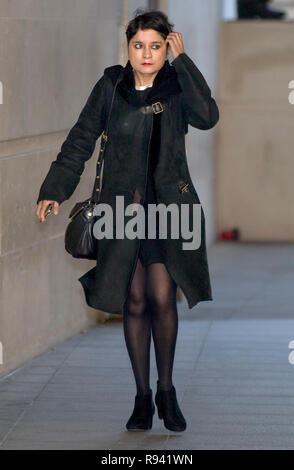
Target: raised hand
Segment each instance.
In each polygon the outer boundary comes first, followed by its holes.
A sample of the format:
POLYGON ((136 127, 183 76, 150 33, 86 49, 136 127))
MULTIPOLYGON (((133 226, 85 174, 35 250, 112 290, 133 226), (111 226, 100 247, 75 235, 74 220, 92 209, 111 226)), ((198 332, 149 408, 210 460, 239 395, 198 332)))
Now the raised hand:
POLYGON ((182 33, 176 32, 172 32, 167 36, 166 41, 169 43, 172 54, 174 59, 180 54, 184 52, 184 46, 182 37, 182 33))

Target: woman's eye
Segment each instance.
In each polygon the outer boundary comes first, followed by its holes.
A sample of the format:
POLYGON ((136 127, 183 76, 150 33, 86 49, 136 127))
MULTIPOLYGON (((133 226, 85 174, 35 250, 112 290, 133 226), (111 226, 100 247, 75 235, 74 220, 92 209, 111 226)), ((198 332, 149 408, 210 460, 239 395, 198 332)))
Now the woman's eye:
MULTIPOLYGON (((153 46, 152 47, 152 48, 157 49, 159 49, 160 46, 159 45, 155 45, 153 46)), ((141 45, 140 44, 136 44, 135 47, 135 48, 139 49, 137 48, 141 48, 141 45)))

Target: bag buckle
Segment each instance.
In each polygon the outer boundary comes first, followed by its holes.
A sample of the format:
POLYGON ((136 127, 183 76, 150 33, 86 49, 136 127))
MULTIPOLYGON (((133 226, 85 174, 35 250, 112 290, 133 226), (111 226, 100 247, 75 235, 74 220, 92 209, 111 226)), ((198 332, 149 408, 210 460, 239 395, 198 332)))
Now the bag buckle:
POLYGON ((159 102, 154 103, 152 104, 152 108, 154 113, 157 114, 163 111, 164 109, 161 103, 159 102))
POLYGON ((183 184, 184 183, 180 183, 179 186, 181 193, 188 192, 188 189, 189 183, 183 184))

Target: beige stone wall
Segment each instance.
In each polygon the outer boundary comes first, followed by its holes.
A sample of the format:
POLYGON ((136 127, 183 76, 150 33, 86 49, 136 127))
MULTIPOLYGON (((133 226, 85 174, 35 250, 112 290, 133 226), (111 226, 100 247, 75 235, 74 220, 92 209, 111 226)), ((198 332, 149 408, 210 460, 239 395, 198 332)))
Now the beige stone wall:
POLYGON ((294 162, 293 158, 294 136, 294 106, 289 103, 289 82, 294 79, 293 65, 294 49, 292 22, 254 21, 224 22, 221 29, 220 53, 219 102, 221 119, 219 125, 218 139, 217 194, 218 232, 237 226, 241 232, 241 239, 245 241, 294 241, 293 206, 294 202, 293 183, 294 162))
POLYGON ((122 2, 118 0, 101 1, 97 0, 55 0, 31 1, 0 0, 0 80, 3 85, 3 102, 0 106, 0 317, 0 341, 3 345, 3 363, 0 367, 0 377, 58 343, 80 331, 97 320, 98 312, 86 305, 82 288, 77 278, 93 266, 93 262, 72 259, 64 250, 64 231, 67 224, 69 211, 76 201, 87 197, 92 188, 99 140, 92 159, 88 162, 80 184, 71 199, 62 204, 58 217, 50 216, 44 224, 40 224, 35 215, 36 202, 40 186, 48 170, 69 130, 74 124, 92 88, 107 66, 119 63, 120 26, 122 2))

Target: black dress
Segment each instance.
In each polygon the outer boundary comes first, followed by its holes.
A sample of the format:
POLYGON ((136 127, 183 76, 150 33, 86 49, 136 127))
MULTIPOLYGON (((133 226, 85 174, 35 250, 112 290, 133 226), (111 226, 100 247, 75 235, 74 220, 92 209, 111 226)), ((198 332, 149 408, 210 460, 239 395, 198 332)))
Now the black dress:
MULTIPOLYGON (((157 213, 156 232, 156 239, 147 239, 148 231, 148 213, 147 211, 149 203, 157 203, 156 197, 154 189, 153 174, 156 167, 158 155, 160 132, 160 123, 161 113, 153 115, 153 128, 149 150, 149 157, 146 191, 146 197, 144 205, 145 215, 145 239, 140 240, 139 258, 143 266, 145 267, 153 263, 159 262, 164 263, 164 252, 161 245, 161 240, 159 239, 158 224, 158 215, 157 213)), ((145 98, 150 88, 146 88, 145 90, 134 90, 138 97, 141 101, 143 107, 145 104, 145 98)))

